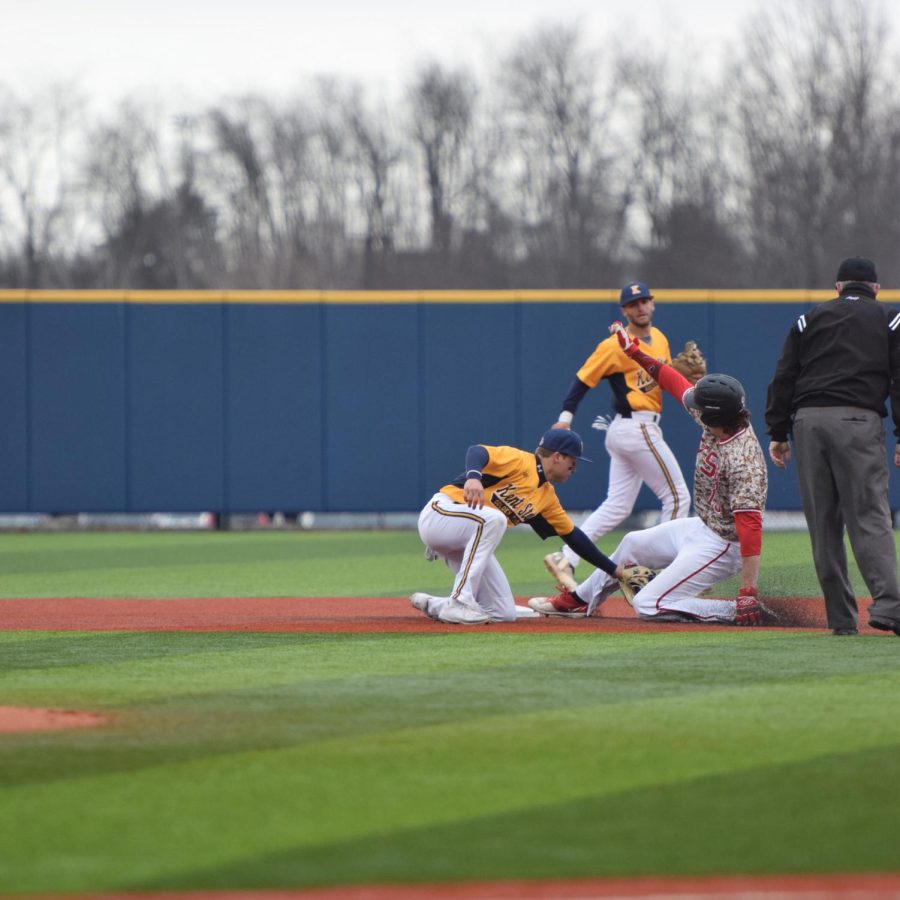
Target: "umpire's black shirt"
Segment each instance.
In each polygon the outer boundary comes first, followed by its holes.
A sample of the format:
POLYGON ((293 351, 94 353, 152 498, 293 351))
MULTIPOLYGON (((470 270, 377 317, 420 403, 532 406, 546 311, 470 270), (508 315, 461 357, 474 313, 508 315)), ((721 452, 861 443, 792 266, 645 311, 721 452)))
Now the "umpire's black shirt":
POLYGON ((798 319, 787 336, 768 392, 765 419, 772 441, 786 441, 792 429, 792 415, 801 407, 849 406, 873 410, 886 416, 885 401, 890 395, 895 434, 900 438, 900 313, 878 301, 869 285, 850 282, 837 298, 820 304, 798 319))

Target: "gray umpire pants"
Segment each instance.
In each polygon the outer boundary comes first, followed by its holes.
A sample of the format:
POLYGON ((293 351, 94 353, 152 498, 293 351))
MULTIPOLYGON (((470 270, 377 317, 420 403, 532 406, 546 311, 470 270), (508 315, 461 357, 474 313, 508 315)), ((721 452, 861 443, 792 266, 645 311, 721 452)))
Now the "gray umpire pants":
POLYGON ((843 535, 845 527, 861 575, 873 599, 871 613, 900 621, 900 592, 898 588, 897 558, 888 497, 888 466, 883 418, 876 412, 855 407, 811 407, 798 410, 793 422, 793 437, 802 503, 811 539, 816 574, 824 596, 828 626, 833 629, 856 627, 858 614, 856 598, 850 583, 843 535))

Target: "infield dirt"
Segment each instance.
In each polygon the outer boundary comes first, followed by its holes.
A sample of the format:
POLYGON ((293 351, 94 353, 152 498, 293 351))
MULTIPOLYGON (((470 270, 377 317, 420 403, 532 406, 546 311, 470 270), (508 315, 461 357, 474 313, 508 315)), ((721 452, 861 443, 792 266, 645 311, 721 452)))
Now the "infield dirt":
MULTIPOLYGON (((107 630, 188 631, 335 632, 451 632, 474 627, 449 625, 431 620, 413 609, 406 598, 262 598, 106 599, 74 598, 0 599, 0 630, 45 630, 76 631, 107 630)), ((623 598, 612 597, 589 619, 542 618, 521 620, 515 623, 497 623, 473 628, 488 628, 491 632, 558 633, 572 630, 606 632, 717 630, 732 626, 668 623, 639 620, 623 598)), ((766 627, 777 629, 826 630, 823 602, 817 598, 769 598, 764 601, 778 616, 778 624, 766 627)), ((860 633, 891 637, 867 626, 869 599, 860 600, 860 633)))

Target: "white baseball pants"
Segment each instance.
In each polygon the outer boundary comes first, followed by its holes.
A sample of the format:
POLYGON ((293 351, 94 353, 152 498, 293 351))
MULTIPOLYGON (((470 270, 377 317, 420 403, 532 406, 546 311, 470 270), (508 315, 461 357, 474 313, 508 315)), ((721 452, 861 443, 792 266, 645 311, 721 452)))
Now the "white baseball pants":
MULTIPOLYGON (((663 570, 634 597, 634 607, 639 616, 650 618, 667 614, 679 613, 704 622, 734 622, 736 604, 734 600, 705 598, 700 595, 741 570, 740 543, 726 541, 706 526, 699 517, 664 522, 651 528, 629 532, 610 556, 614 561, 625 565, 634 563, 663 570)), ((596 571, 577 588, 578 597, 589 603, 591 610, 604 601, 618 586, 616 581, 600 569, 596 571)))
POLYGON ((516 605, 508 579, 494 554, 507 529, 507 518, 490 505, 480 509, 472 509, 464 504, 456 503, 444 494, 437 492, 421 511, 418 521, 418 529, 421 539, 431 553, 442 559, 454 574, 455 578, 450 597, 433 599, 429 605, 431 612, 439 616, 442 601, 449 602, 455 600, 474 609, 481 609, 496 621, 514 621, 516 617, 516 605))
MULTIPOLYGON (((610 457, 609 484, 606 500, 579 526, 592 541, 619 526, 632 511, 643 483, 647 485, 662 502, 661 522, 687 517, 690 506, 690 494, 677 460, 663 437, 658 414, 635 411, 630 419, 615 415, 606 433, 605 445, 610 457)), ((561 549, 567 561, 574 569, 581 560, 567 545, 561 549)))

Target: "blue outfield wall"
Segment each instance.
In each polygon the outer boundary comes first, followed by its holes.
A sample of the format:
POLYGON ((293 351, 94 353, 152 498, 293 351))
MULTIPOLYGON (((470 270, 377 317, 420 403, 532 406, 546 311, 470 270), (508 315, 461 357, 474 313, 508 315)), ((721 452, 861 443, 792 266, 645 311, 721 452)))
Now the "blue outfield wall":
MULTIPOLYGON (((458 474, 470 443, 511 444, 530 449, 554 420, 574 374, 619 313, 615 291, 348 294, 311 292, 226 294, 221 292, 117 294, 0 291, 0 410, 5 427, 0 434, 0 512, 289 511, 406 511, 418 509, 436 488, 458 474)), ((655 320, 676 353, 686 339, 698 340, 713 371, 725 371, 742 379, 763 446, 765 393, 786 332, 797 316, 830 294, 813 292, 700 292, 660 290, 655 320)), ((594 464, 582 463, 572 481, 558 489, 566 507, 590 509, 604 496, 608 471, 603 434, 589 427, 596 416, 610 410, 609 388, 602 384, 585 397, 575 421, 594 464)), ((693 421, 669 398, 662 419, 665 434, 690 482, 698 433, 693 421)), ((769 509, 800 509, 796 473, 770 467, 769 509)), ((637 508, 654 509, 658 501, 644 488, 637 508)), ((892 476, 891 506, 900 508, 900 486, 892 476)), ((895 443, 888 426, 887 452, 895 443)))

